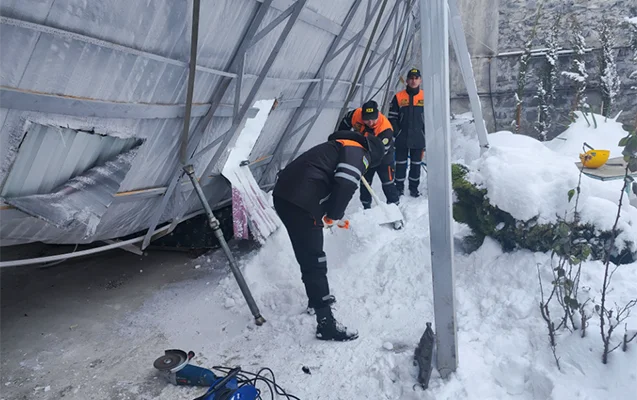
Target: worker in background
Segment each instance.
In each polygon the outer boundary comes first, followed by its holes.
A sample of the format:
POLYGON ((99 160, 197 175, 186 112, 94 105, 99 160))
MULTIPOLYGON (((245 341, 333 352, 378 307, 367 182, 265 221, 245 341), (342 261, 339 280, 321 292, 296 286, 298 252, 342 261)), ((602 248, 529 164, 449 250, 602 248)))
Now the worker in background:
MULTIPOLYGON (((374 174, 377 173, 382 183, 382 188, 385 195, 387 203, 399 204, 399 195, 394 183, 394 143, 392 126, 388 119, 379 111, 377 103, 371 99, 361 107, 351 111, 345 115, 339 126, 339 130, 353 130, 359 132, 365 136, 375 136, 379 138, 384 146, 385 154, 379 166, 375 168, 370 168, 364 176, 367 181, 371 186, 374 174)), ((365 186, 361 184, 360 189, 360 199, 365 209, 370 209, 372 202, 371 195, 365 186)))
POLYGON ((361 177, 368 169, 372 169, 379 164, 385 152, 381 140, 373 136, 365 137, 350 131, 336 132, 329 136, 327 141, 308 150, 285 167, 278 175, 273 192, 274 207, 286 228, 292 244, 296 259, 300 265, 302 277, 308 299, 308 307, 314 309, 317 321, 316 338, 323 340, 346 341, 356 339, 359 333, 351 331, 337 322, 332 313, 331 305, 335 302, 335 297, 331 295, 327 277, 327 261, 323 246, 323 227, 334 228, 349 228, 349 221, 343 219, 346 208, 358 186, 361 177))
POLYGON ((399 195, 403 195, 407 171, 408 158, 410 159, 409 174, 408 180, 410 196, 419 197, 419 186, 425 147, 424 112, 424 94, 420 87, 422 80, 420 71, 414 68, 409 71, 407 75, 406 89, 396 94, 392 100, 389 111, 389 120, 393 126, 394 134, 395 155, 396 167, 395 185, 399 195))

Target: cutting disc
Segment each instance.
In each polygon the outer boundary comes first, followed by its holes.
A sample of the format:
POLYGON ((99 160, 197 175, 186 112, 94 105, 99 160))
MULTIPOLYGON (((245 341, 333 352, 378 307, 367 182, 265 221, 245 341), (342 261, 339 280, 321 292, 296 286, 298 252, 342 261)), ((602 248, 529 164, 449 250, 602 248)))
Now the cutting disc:
POLYGON ((153 365, 157 370, 164 371, 171 370, 181 365, 187 361, 187 356, 184 351, 182 355, 180 352, 166 352, 166 354, 156 359, 153 365))

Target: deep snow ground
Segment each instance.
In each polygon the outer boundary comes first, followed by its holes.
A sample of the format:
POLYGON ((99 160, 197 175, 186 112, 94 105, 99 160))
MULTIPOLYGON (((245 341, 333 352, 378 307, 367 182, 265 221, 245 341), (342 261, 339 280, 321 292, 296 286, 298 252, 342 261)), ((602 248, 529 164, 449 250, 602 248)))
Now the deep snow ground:
MULTIPOLYGON (((2 399, 192 399, 202 390, 172 386, 156 378, 151 363, 169 347, 195 351, 200 365, 238 365, 252 373, 266 366, 272 368, 280 385, 302 399, 630 399, 636 385, 637 346, 631 344, 628 353, 614 352, 607 367, 600 363, 601 342, 595 320, 591 322, 587 339, 580 339, 577 332, 560 334, 558 348, 563 370, 558 372, 547 344, 547 336, 538 311, 537 263, 547 263, 548 255, 525 252, 502 254, 498 245, 488 240, 472 255, 456 254, 456 267, 459 368, 449 381, 442 381, 434 371, 429 391, 413 390, 417 371, 410 360, 427 321, 433 320, 426 198, 403 200, 407 226, 402 232, 378 227, 363 216, 356 196, 351 204, 352 230, 325 233, 330 283, 338 300, 336 314, 342 322, 359 330, 360 339, 347 343, 326 343, 314 339, 315 318, 304 313, 305 300, 299 272, 284 229, 278 230, 260 250, 249 254, 238 252, 247 281, 268 323, 257 328, 219 251, 192 261, 180 254, 157 252, 143 259, 124 253, 113 253, 107 258, 80 261, 56 269, 32 271, 2 271, 2 399), (311 376, 302 372, 302 366, 310 367, 311 376)), ((637 282, 637 264, 623 266, 616 272, 614 298, 624 301, 636 291, 630 282, 637 282)), ((601 284, 600 263, 587 263, 582 281, 594 292, 601 284)), ((458 224, 458 237, 467 230, 458 224)))
MULTIPOLYGON (((193 399, 204 390, 171 386, 157 377, 151 363, 169 347, 196 351, 195 364, 237 366, 252 372, 270 366, 280 386, 302 399, 549 399, 632 400, 637 388, 637 343, 631 343, 626 353, 616 350, 605 367, 601 362, 602 345, 597 318, 591 320, 586 339, 578 332, 559 331, 557 352, 562 368, 558 370, 549 347, 546 328, 539 311, 538 265, 545 285, 551 280, 549 255, 522 251, 503 254, 499 246, 488 238, 479 250, 467 256, 456 246, 455 263, 459 369, 445 382, 434 371, 429 391, 414 390, 417 370, 412 364, 413 350, 433 314, 427 198, 402 200, 407 224, 401 232, 378 226, 369 213, 363 213, 356 193, 347 212, 353 225, 350 231, 325 232, 325 245, 332 291, 338 299, 336 315, 343 323, 360 331, 360 339, 346 343, 326 343, 314 339, 315 319, 304 313, 306 301, 298 268, 284 227, 275 232, 260 250, 248 252, 233 244, 247 281, 267 323, 257 328, 220 251, 190 261, 182 254, 154 252, 142 258, 119 251, 71 262, 45 270, 29 267, 1 270, 1 399, 193 399), (311 375, 301 371, 302 366, 310 367, 311 375)), ((573 167, 582 132, 603 143, 602 131, 574 126, 558 153, 542 152, 557 168, 522 162, 542 144, 519 145, 524 138, 503 134, 495 135, 487 159, 475 163, 478 151, 466 123, 452 137, 453 158, 475 166, 498 190, 490 190, 490 199, 500 206, 511 205, 511 213, 537 207, 550 215, 569 206, 565 196, 573 181, 573 167), (512 150, 519 155, 504 163, 512 150), (513 174, 515 163, 524 173, 513 174), (510 193, 518 193, 512 203, 510 193)), ((602 226, 613 218, 618 191, 587 181, 580 204, 589 209, 602 226)), ((623 304, 637 296, 637 263, 621 266, 614 275, 609 302, 623 304)), ((585 262, 582 269, 581 298, 598 302, 604 272, 600 262, 585 262)), ((624 205, 622 222, 625 235, 635 235, 635 210, 624 205)), ((468 233, 466 226, 454 224, 456 240, 468 233)), ((637 314, 626 321, 629 329, 637 329, 637 314)), ((614 340, 624 333, 620 326, 614 340)), ((378 179, 373 186, 381 193, 378 179)))

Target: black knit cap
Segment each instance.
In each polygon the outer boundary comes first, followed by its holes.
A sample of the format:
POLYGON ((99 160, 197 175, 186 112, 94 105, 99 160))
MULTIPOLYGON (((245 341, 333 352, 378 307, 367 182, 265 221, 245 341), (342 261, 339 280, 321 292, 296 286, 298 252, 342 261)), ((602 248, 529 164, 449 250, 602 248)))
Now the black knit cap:
POLYGON ((365 120, 372 120, 377 119, 379 114, 378 105, 375 101, 371 100, 363 104, 362 109, 362 119, 365 120))

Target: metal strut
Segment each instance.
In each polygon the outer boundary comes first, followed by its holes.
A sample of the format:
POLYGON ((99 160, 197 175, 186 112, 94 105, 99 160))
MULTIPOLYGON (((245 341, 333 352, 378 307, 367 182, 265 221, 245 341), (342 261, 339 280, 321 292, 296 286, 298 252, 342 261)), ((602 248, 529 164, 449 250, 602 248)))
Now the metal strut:
POLYGON ((255 319, 255 323, 260 326, 267 321, 262 317, 243 276, 232 254, 221 230, 219 222, 214 215, 211 208, 195 175, 194 167, 192 163, 188 163, 188 145, 190 121, 195 79, 199 22, 200 4, 200 0, 193 0, 193 14, 191 44, 190 63, 187 92, 186 110, 184 120, 184 124, 181 137, 180 158, 182 165, 184 164, 183 169, 188 176, 207 215, 209 223, 225 254, 228 259, 231 270, 255 319))
POLYGON ((207 201, 199 182, 196 177, 193 165, 191 164, 182 167, 190 179, 195 190, 204 208, 208 218, 210 226, 219 242, 229 262, 231 270, 254 317, 256 325, 260 326, 267 321, 260 313, 259 309, 232 254, 221 230, 219 222, 214 215, 210 206, 207 201))

